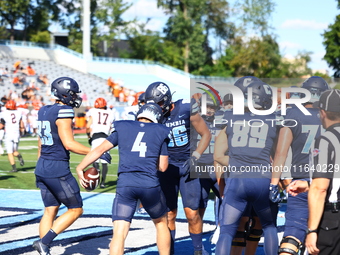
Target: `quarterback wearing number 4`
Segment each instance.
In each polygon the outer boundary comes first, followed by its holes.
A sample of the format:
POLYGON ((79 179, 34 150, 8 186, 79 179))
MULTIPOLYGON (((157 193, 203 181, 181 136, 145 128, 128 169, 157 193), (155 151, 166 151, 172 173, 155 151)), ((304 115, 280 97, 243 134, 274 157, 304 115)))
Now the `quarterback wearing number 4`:
POLYGON ((110 247, 110 255, 124 254, 124 241, 127 236, 134 213, 137 205, 137 201, 140 200, 145 209, 153 220, 157 231, 157 244, 160 255, 170 254, 170 233, 167 224, 167 208, 164 195, 160 187, 157 171, 166 171, 168 164, 168 152, 167 148, 169 129, 160 124, 163 116, 161 108, 157 104, 150 103, 141 107, 137 114, 137 121, 126 120, 122 121, 116 121, 114 124, 114 130, 110 136, 100 145, 90 152, 77 167, 77 172, 80 173, 89 165, 95 161, 101 154, 118 145, 119 147, 119 160, 117 190, 112 209, 112 219, 114 228, 114 232, 110 247))

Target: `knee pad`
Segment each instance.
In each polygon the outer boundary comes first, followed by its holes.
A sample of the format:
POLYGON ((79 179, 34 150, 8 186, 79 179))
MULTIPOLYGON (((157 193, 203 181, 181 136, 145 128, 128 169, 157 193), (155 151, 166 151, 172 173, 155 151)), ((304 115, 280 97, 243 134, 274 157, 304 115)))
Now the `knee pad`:
POLYGON ((285 253, 289 253, 293 255, 298 255, 299 251, 302 247, 302 246, 301 242, 300 242, 295 239, 291 237, 284 237, 281 242, 280 245, 280 247, 278 251, 279 254, 285 252, 285 253), (287 248, 283 248, 281 247, 283 243, 288 243, 293 245, 297 248, 295 249, 287 248))
POLYGON ((245 231, 237 231, 232 242, 232 246, 241 247, 246 247, 246 242, 247 232, 245 231), (242 240, 235 240, 236 238, 239 239, 244 239, 242 240))
POLYGON ((263 233, 263 230, 261 229, 250 229, 250 230, 247 236, 247 241, 258 241, 256 242, 260 241, 261 237, 263 233))

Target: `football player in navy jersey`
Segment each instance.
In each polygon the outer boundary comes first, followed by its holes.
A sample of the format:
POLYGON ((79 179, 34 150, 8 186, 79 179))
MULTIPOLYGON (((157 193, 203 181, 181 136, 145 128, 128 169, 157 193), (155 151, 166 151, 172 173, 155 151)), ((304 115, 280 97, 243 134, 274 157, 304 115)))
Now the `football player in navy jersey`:
POLYGON ((60 77, 53 81, 51 85, 51 93, 56 99, 56 104, 43 106, 39 111, 38 116, 38 152, 39 158, 35 170, 37 188, 40 188, 42 198, 45 208, 44 214, 40 222, 39 229, 40 240, 34 241, 33 246, 40 254, 50 254, 49 250, 49 246, 53 239, 71 225, 77 219, 82 215, 83 211, 82 207, 83 205, 79 187, 76 180, 71 173, 69 163, 70 155, 70 151, 79 154, 84 155, 90 152, 90 148, 87 147, 74 140, 72 126, 74 115, 73 107, 79 107, 82 101, 78 94, 81 92, 77 83, 74 79, 67 77, 60 77), (59 208, 62 203, 69 209, 56 219, 59 208))
MULTIPOLYGON (((229 173, 229 177, 226 181, 220 215, 220 235, 216 247, 216 255, 225 255, 230 254, 233 238, 237 231, 241 217, 248 204, 252 206, 260 219, 264 233, 264 250, 267 255, 277 254, 278 245, 277 232, 275 220, 272 215, 268 189, 271 175, 270 168, 271 164, 270 159, 271 148, 276 137, 276 125, 275 121, 269 121, 266 119, 275 119, 275 114, 265 115, 256 115, 247 110, 243 115, 233 115, 232 112, 226 112, 224 118, 228 121, 227 126, 224 130, 220 132, 215 142, 215 146, 214 159, 220 164, 224 166, 224 170, 229 173), (228 149, 229 151, 228 155, 224 155, 228 149)), ((272 105, 272 91, 270 86, 261 81, 254 81, 248 85, 252 90, 252 103, 255 108, 262 109, 269 109, 272 105)))
MULTIPOLYGON (((282 127, 279 134, 278 143, 273 164, 273 171, 270 189, 271 189, 270 198, 274 203, 280 201, 278 185, 280 179, 281 171, 285 165, 286 160, 290 146, 292 150, 292 162, 290 167, 290 171, 292 178, 292 182, 299 180, 309 181, 310 177, 309 170, 309 152, 314 139, 321 135, 322 125, 319 116, 319 110, 313 107, 313 103, 318 100, 322 92, 330 89, 327 83, 323 78, 316 76, 312 76, 302 83, 302 88, 309 90, 312 94, 310 101, 304 105, 311 115, 305 115, 301 110, 295 107, 288 109, 285 123, 286 127, 282 127)), ((290 254, 297 255, 303 246, 306 235, 308 212, 308 200, 307 202, 308 193, 304 192, 296 196, 288 195, 287 208, 285 215, 286 220, 285 225, 285 231, 280 245, 279 254, 284 255, 290 254)))
MULTIPOLYGON (((117 190, 112 209, 112 216, 114 232, 110 247, 110 255, 124 254, 124 242, 129 230, 130 225, 139 199, 157 227, 157 244, 160 255, 170 254, 170 233, 167 224, 167 208, 164 195, 161 189, 157 174, 157 170, 162 172, 166 170, 168 165, 168 154, 167 147, 168 137, 170 130, 159 123, 163 118, 161 109, 157 104, 149 103, 141 107, 137 114, 138 121, 116 121, 114 124, 114 130, 110 136, 100 145, 88 154, 77 167, 77 172, 80 173, 89 165, 97 159, 101 154, 118 145, 119 147, 119 159, 117 190)), ((80 184, 83 186, 85 180, 80 184)))
POLYGON ((204 120, 200 115, 198 111, 192 111, 189 101, 181 99, 172 103, 172 95, 169 87, 164 82, 154 82, 148 86, 145 92, 145 98, 146 102, 154 102, 161 106, 164 116, 163 124, 171 129, 170 137, 170 141, 168 145, 169 157, 169 166, 167 171, 159 174, 161 186, 166 198, 167 205, 169 209, 168 216, 169 228, 171 232, 172 244, 171 253, 174 253, 174 244, 176 228, 175 222, 177 214, 178 202, 178 192, 180 191, 182 198, 184 209, 189 226, 189 233, 193 243, 195 254, 205 254, 202 244, 202 239, 203 221, 199 213, 201 187, 199 178, 191 178, 189 173, 190 166, 195 164, 210 143, 211 135, 209 130, 204 120), (193 127, 200 135, 201 139, 193 153, 190 153, 190 123, 193 127))

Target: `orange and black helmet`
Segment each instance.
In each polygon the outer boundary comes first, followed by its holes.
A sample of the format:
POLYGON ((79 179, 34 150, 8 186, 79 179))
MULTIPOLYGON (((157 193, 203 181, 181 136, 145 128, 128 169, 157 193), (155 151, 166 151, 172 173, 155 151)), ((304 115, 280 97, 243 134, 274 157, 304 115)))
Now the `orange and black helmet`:
POLYGON ((100 97, 96 99, 94 106, 96 108, 103 108, 107 106, 107 104, 106 100, 103 98, 100 97))
POLYGON ((17 109, 16 102, 13 100, 8 100, 6 103, 5 107, 7 108, 5 109, 12 110, 16 110, 17 109))

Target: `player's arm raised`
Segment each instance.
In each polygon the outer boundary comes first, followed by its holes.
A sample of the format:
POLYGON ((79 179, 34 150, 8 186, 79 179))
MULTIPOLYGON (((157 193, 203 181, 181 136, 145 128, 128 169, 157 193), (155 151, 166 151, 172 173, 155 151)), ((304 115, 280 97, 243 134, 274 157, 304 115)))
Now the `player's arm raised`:
POLYGON ((207 147, 209 146, 211 138, 211 134, 203 118, 197 113, 197 114, 191 116, 190 119, 191 122, 196 131, 201 135, 201 138, 197 146, 196 151, 200 155, 204 152, 207 147))
POLYGON ((65 118, 61 119, 57 119, 56 124, 58 128, 58 134, 62 142, 65 149, 77 154, 85 155, 89 153, 91 149, 90 148, 85 146, 74 140, 74 138, 72 130, 72 119, 70 118, 65 118))

